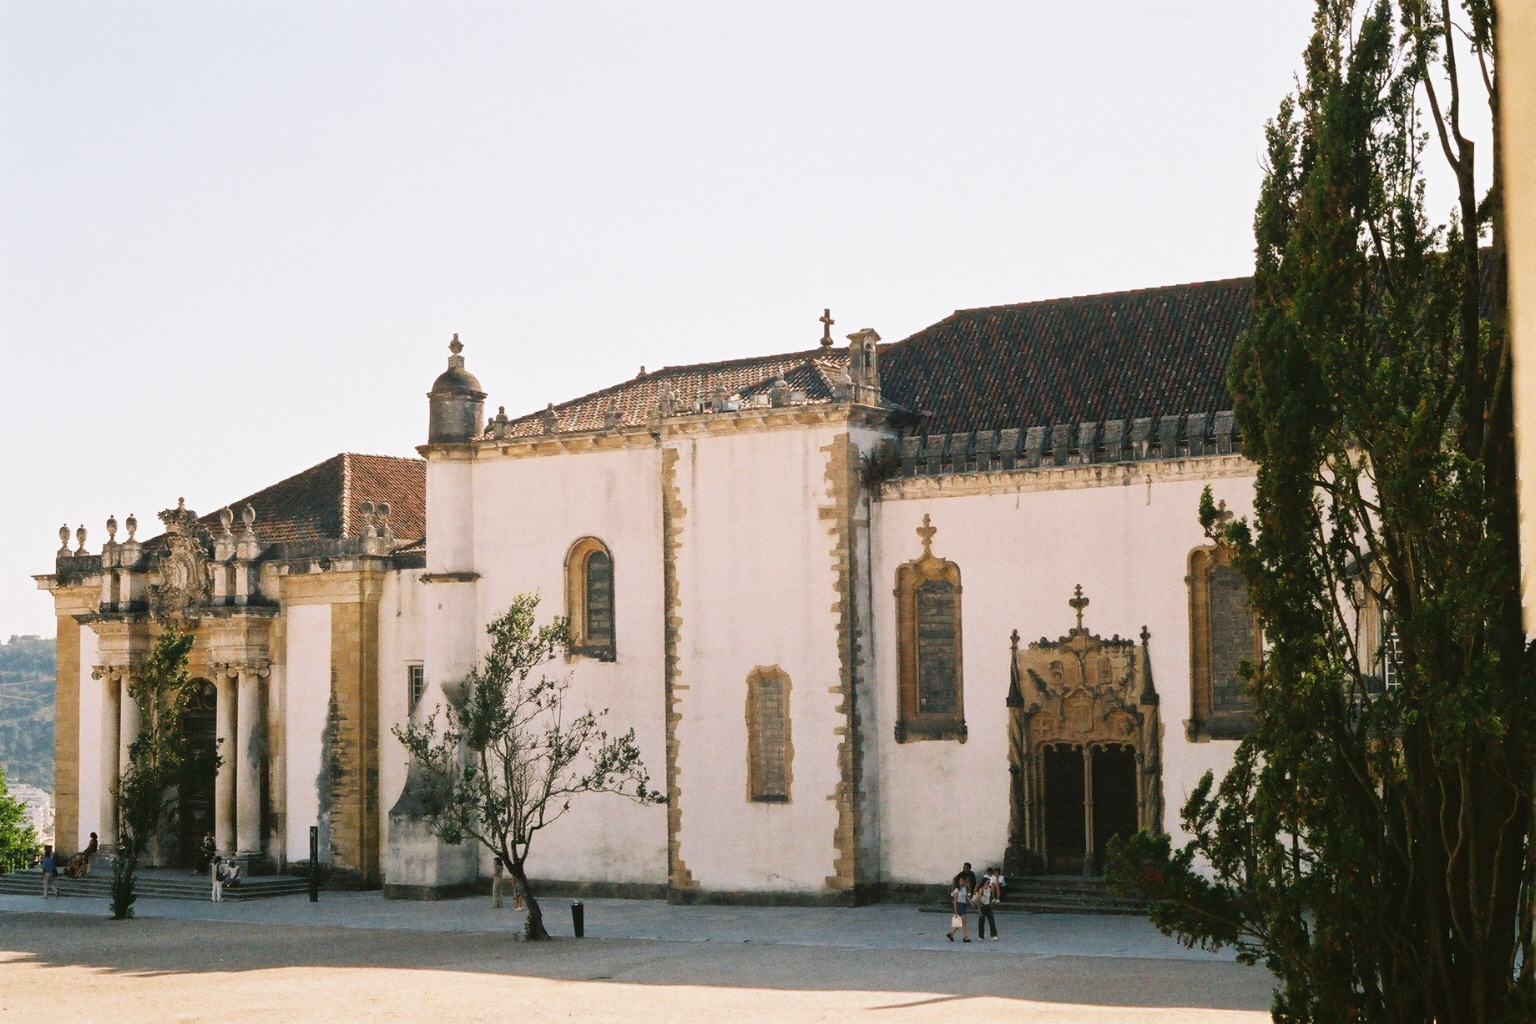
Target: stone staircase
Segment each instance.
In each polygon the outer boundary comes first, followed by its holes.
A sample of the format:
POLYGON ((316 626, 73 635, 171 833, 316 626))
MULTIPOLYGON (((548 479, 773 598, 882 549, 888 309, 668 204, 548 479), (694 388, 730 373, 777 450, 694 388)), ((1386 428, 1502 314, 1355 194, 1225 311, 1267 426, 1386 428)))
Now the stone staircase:
MULTIPOLYGON (((211 897, 211 883, 206 874, 195 877, 181 869, 148 869, 138 873, 135 884, 137 897, 144 898, 209 901, 211 897)), ((235 902, 308 893, 308 877, 283 875, 265 875, 244 878, 234 887, 225 886, 223 899, 235 902)), ((89 876, 74 879, 61 877, 57 880, 56 891, 61 897, 94 899, 110 903, 111 863, 103 861, 89 876)), ((41 896, 41 875, 37 868, 0 875, 0 894, 41 896)))
POLYGON ((1037 875, 1010 878, 999 910, 1038 913, 1124 915, 1145 915, 1145 906, 1139 902, 1122 897, 1101 877, 1064 875, 1037 875))
MULTIPOLYGON (((1145 907, 1138 902, 1121 897, 1101 877, 1070 875, 1042 875, 1038 876, 1017 876, 1009 879, 1002 902, 995 907, 997 913, 1124 915, 1145 915, 1145 907)), ((947 901, 939 905, 920 908, 926 912, 950 914, 951 909, 947 901)))

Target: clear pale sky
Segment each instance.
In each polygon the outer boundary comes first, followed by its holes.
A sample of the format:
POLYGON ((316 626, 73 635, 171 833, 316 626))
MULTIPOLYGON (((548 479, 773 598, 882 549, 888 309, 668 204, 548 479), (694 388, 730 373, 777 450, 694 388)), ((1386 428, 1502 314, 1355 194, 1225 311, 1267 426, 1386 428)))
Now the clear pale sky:
POLYGON ((1119 0, 880 3, 82 3, 0 2, 0 567, 0 633, 53 633, 51 601, 29 577, 52 571, 59 524, 88 526, 88 550, 99 551, 108 514, 138 514, 144 540, 179 495, 203 514, 342 451, 408 455, 425 440, 427 391, 457 331, 494 408, 520 414, 664 365, 808 348, 818 339, 822 307, 831 306, 839 335, 869 325, 894 342, 960 308, 1244 275, 1251 271, 1251 215, 1262 172, 1263 125, 1292 83, 1310 23, 1306 0, 1119 0))

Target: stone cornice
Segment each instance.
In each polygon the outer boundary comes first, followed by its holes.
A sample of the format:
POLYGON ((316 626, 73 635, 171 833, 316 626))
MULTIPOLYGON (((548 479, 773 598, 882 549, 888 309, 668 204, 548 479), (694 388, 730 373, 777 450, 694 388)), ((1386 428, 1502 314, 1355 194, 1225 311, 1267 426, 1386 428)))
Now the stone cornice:
POLYGON ((1099 463, 897 478, 882 482, 879 491, 880 500, 895 500, 1132 486, 1139 484, 1256 476, 1258 466, 1240 454, 1228 454, 1139 462, 1099 463))
POLYGON ((483 438, 470 442, 418 446, 418 452, 428 459, 446 462, 608 452, 639 449, 652 450, 673 440, 754 431, 793 429, 829 425, 879 428, 886 425, 898 412, 879 407, 844 402, 772 407, 752 407, 735 411, 681 414, 653 420, 649 425, 502 438, 483 438))

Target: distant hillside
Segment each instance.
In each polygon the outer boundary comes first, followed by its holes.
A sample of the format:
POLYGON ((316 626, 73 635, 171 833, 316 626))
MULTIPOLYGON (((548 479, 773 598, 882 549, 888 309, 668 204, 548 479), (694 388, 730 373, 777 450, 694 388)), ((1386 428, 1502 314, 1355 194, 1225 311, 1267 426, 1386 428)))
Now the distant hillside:
POLYGON ((51 638, 12 635, 8 642, 0 646, 0 763, 9 782, 28 783, 52 793, 54 786, 54 757, 55 641, 51 638))

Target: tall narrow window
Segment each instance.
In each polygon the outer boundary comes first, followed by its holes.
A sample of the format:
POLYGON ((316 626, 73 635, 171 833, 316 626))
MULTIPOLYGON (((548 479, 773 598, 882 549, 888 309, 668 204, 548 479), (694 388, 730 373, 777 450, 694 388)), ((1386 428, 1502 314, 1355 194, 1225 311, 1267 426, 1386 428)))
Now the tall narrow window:
POLYGON ((746 717, 748 745, 748 799, 757 802, 789 802, 792 753, 789 712, 790 679, 782 670, 774 666, 755 668, 747 680, 746 717))
POLYGON ((1223 544, 1190 552, 1188 583, 1190 595, 1191 718, 1185 729, 1190 740, 1239 739, 1254 727, 1253 707, 1240 669, 1244 661, 1257 666, 1263 653, 1258 626, 1248 603, 1246 582, 1231 564, 1231 550, 1223 544))
POLYGON ((926 739, 954 739, 964 742, 968 733, 964 719, 961 626, 961 585, 959 568, 954 563, 935 557, 930 548, 936 530, 926 514, 918 532, 923 544, 923 556, 898 568, 896 582, 899 688, 899 713, 895 731, 897 742, 926 739))
POLYGON ((415 713, 425 689, 424 674, 424 667, 420 664, 411 664, 407 666, 408 678, 408 712, 415 713))
POLYGON ((614 566, 611 553, 599 539, 588 537, 577 541, 571 548, 566 561, 567 612, 570 634, 570 653, 610 661, 616 657, 615 633, 614 566))

